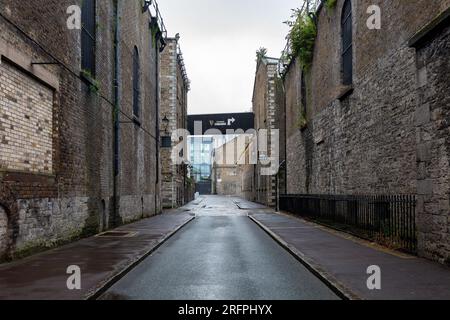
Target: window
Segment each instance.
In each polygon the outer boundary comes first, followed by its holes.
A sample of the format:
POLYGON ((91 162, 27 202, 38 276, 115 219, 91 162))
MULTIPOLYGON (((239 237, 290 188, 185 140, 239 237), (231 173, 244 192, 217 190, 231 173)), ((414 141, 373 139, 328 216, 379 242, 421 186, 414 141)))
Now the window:
POLYGON ((140 116, 140 72, 139 55, 137 47, 134 48, 133 57, 133 114, 135 118, 139 118, 140 116))
POLYGON ((342 61, 343 83, 345 85, 351 85, 353 82, 353 65, 352 40, 353 36, 352 34, 353 30, 352 23, 352 5, 351 0, 346 0, 343 7, 342 16, 342 21, 341 25, 342 29, 342 61))
POLYGON ((89 73, 93 78, 95 75, 95 62, 96 40, 96 9, 95 11, 96 1, 94 0, 82 0, 82 20, 81 43, 81 66, 82 70, 89 73))

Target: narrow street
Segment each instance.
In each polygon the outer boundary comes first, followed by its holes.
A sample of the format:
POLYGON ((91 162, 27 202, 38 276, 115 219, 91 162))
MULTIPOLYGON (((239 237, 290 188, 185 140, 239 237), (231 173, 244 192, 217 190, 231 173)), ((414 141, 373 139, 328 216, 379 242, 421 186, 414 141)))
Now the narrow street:
MULTIPOLYGON (((217 316, 260 317, 273 302, 274 314, 285 311, 303 316, 306 312, 296 301, 357 300, 450 300, 450 0, 369 1, 347 0, 222 1, 136 0, 19 1, 0 0, 0 300, 149 301, 145 315, 163 312, 164 318, 201 319, 212 303, 230 308, 217 316)), ((317 307, 313 302, 313 310, 338 312, 336 308, 317 307)))
POLYGON ((209 299, 282 300, 305 299, 309 300, 324 299, 339 299, 332 291, 247 217, 247 210, 240 210, 231 197, 207 196, 204 200, 194 220, 106 292, 102 298, 107 299, 163 299, 176 300, 181 299, 196 300, 209 299))

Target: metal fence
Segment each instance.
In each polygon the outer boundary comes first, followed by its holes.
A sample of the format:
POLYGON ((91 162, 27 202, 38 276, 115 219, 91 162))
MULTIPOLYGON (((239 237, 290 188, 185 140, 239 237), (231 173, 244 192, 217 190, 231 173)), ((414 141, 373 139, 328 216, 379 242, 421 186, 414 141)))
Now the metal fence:
POLYGON ((326 195, 282 195, 280 199, 280 209, 336 228, 366 239, 372 240, 395 249, 415 254, 417 250, 417 242, 415 216, 416 197, 409 195, 375 196, 348 196, 326 195))

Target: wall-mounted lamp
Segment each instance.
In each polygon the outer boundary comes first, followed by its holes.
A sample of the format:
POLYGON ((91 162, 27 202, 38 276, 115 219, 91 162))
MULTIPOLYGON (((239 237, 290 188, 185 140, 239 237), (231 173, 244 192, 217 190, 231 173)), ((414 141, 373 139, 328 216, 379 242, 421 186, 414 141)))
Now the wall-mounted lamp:
POLYGON ((163 132, 166 134, 168 134, 168 129, 170 122, 170 121, 167 117, 167 115, 164 115, 164 118, 162 120, 163 132))
POLYGON ((161 130, 163 134, 161 138, 161 147, 164 148, 171 148, 172 144, 172 139, 170 135, 168 130, 169 128, 170 121, 167 116, 168 115, 164 115, 164 117, 162 120, 162 126, 161 130))

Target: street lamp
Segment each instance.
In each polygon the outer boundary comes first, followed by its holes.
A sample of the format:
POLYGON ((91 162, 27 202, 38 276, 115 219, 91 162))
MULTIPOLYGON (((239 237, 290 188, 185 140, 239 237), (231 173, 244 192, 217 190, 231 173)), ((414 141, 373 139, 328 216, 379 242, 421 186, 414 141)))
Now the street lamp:
POLYGON ((172 145, 171 137, 169 133, 169 127, 170 121, 167 117, 167 115, 166 114, 162 120, 162 139, 161 144, 162 148, 170 148, 172 145))
POLYGON ((165 134, 168 134, 168 129, 170 122, 170 121, 167 117, 167 116, 166 114, 162 120, 163 128, 165 130, 163 130, 165 134))

